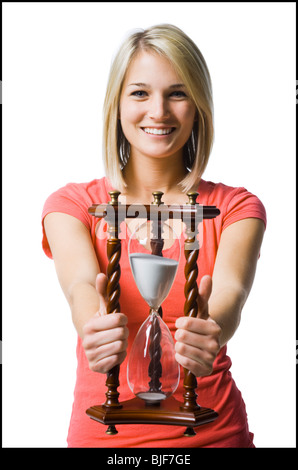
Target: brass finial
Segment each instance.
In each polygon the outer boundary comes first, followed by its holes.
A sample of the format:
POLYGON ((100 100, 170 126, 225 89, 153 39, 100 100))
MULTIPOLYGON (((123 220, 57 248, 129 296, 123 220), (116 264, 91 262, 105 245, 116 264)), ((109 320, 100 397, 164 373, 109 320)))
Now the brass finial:
POLYGON ((161 199, 164 193, 160 191, 154 191, 152 194, 154 198, 153 202, 152 203, 152 204, 157 205, 163 204, 163 201, 162 203, 161 199))
POLYGON ((114 435, 118 433, 118 432, 115 426, 114 425, 110 425, 106 431, 106 434, 110 435, 114 435))
POLYGON ((188 192, 187 195, 189 199, 188 204, 193 205, 197 204, 196 203, 197 196, 200 194, 197 192, 188 192))
POLYGON ((117 205, 118 203, 118 198, 121 193, 117 190, 113 190, 109 192, 110 198, 111 196, 111 201, 109 201, 109 204, 113 205, 117 205))

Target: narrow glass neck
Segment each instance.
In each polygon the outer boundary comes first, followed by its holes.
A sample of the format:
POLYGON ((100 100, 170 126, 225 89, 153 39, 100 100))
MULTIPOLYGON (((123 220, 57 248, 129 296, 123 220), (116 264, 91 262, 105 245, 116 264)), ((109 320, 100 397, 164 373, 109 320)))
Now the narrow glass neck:
POLYGON ((159 311, 158 313, 159 307, 155 308, 151 307, 150 310, 150 315, 158 315, 159 317, 159 311))

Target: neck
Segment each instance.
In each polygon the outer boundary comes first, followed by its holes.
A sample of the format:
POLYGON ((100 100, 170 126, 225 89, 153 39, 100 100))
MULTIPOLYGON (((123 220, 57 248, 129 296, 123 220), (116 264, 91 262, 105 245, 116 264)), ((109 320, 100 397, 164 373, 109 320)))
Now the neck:
POLYGON ((159 159, 153 158, 130 158, 124 170, 124 177, 127 184, 127 190, 123 194, 129 202, 142 202, 149 205, 152 201, 152 192, 158 190, 164 193, 163 201, 168 204, 170 203, 179 202, 179 197, 182 193, 182 189, 178 185, 181 180, 186 176, 187 172, 184 166, 182 158, 176 158, 173 156, 159 159))

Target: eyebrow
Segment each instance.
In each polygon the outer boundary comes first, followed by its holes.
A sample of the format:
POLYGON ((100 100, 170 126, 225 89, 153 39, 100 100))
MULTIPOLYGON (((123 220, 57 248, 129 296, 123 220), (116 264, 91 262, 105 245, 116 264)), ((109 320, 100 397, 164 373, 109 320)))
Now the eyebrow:
MULTIPOLYGON (((132 83, 127 86, 135 86, 151 88, 150 85, 140 82, 136 83, 132 83)), ((185 88, 185 85, 182 83, 179 83, 175 84, 169 86, 170 89, 175 88, 185 88)))

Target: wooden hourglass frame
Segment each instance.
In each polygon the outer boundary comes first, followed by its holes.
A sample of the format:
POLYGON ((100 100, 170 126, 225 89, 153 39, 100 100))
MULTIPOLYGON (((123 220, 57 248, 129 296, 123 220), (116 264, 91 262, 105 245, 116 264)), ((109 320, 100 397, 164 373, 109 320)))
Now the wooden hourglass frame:
MULTIPOLYGON (((108 192, 112 200, 105 204, 93 204, 87 212, 98 218, 105 218, 108 225, 107 255, 108 259, 107 274, 108 281, 107 286, 107 313, 109 314, 121 311, 119 303, 120 293, 120 276, 121 240, 118 238, 120 223, 127 218, 135 218, 146 212, 148 220, 152 220, 155 225, 155 237, 151 241, 152 254, 160 255, 163 245, 161 225, 164 220, 177 218, 183 221, 186 227, 186 238, 184 244, 184 251, 186 262, 184 271, 185 275, 185 285, 184 292, 185 296, 184 315, 194 317, 198 315, 198 291, 197 280, 198 272, 197 261, 199 253, 199 244, 197 239, 198 229, 198 224, 203 219, 213 219, 221 212, 214 206, 202 206, 196 202, 198 192, 187 193, 189 200, 185 205, 172 205, 168 207, 161 202, 163 193, 159 191, 153 192, 153 202, 149 205, 134 204, 128 205, 118 203, 119 191, 108 192)), ((117 433, 115 425, 120 424, 163 424, 185 426, 184 436, 192 436, 196 434, 193 428, 213 421, 219 416, 214 410, 202 407, 197 403, 197 395, 195 391, 197 387, 196 377, 188 370, 184 368, 184 385, 183 403, 177 400, 172 396, 160 402, 156 405, 149 405, 138 397, 120 403, 118 390, 120 365, 116 365, 107 374, 106 386, 107 390, 105 403, 101 405, 95 405, 86 410, 87 416, 101 423, 108 426, 106 433, 112 435, 117 433)))

